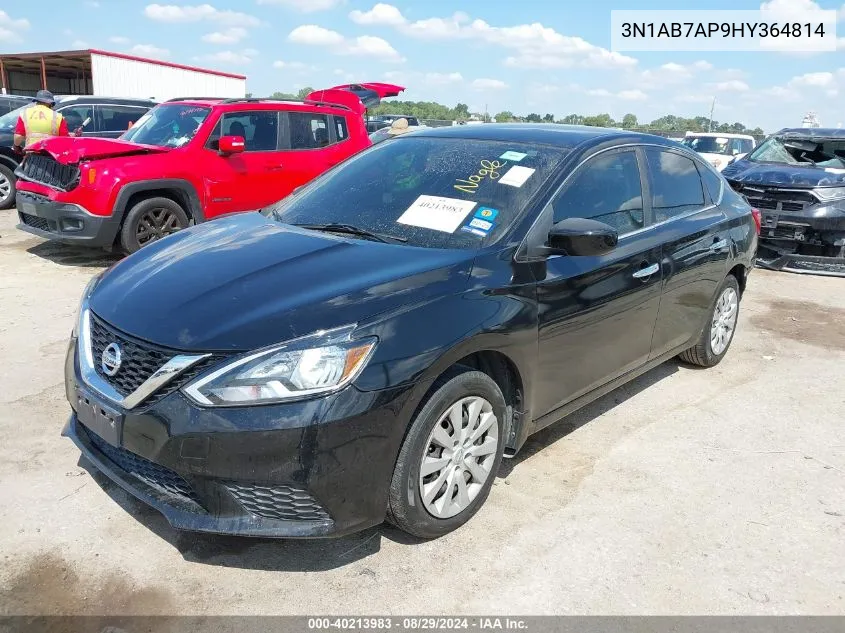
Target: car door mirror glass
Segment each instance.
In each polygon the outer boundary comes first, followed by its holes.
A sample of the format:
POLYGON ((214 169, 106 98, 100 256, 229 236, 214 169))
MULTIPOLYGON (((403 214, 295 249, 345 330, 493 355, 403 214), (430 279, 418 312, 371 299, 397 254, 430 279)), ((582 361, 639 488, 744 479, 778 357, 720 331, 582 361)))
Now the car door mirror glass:
POLYGON ((548 244, 551 253, 575 256, 593 256, 605 254, 615 248, 618 242, 618 231, 607 224, 595 220, 580 218, 567 218, 553 225, 549 233, 548 244))
POLYGON ((219 140, 218 144, 219 152, 226 155, 244 152, 245 148, 245 139, 241 136, 222 136, 219 140))

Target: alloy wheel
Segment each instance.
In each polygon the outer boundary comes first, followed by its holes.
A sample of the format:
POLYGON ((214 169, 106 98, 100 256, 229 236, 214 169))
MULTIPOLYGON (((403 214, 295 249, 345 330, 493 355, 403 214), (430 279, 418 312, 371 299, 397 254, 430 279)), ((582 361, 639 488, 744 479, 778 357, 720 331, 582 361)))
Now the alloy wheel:
POLYGON ((736 326, 738 315, 738 297, 734 288, 728 287, 723 292, 718 299, 714 310, 710 333, 711 349, 716 356, 721 355, 726 349, 732 338, 736 326))
POLYGON ((154 241, 181 230, 179 219, 171 210, 162 208, 158 208, 147 211, 139 220, 136 232, 136 237, 140 245, 154 241))
POLYGON ((490 476, 496 456, 499 441, 497 420, 490 402, 477 396, 462 398, 443 413, 429 436, 420 466, 419 488, 423 504, 428 513, 439 519, 445 519, 455 516, 467 508, 479 493, 490 476))
POLYGON ((8 178, 2 173, 0 173, 0 204, 5 203, 11 194, 12 184, 8 178))

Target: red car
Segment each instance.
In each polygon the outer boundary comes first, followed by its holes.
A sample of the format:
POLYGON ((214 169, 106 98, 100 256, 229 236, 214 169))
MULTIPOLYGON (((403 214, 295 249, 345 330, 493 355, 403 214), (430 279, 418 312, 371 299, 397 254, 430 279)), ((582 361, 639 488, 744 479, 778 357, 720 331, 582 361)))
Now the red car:
POLYGON ((169 101, 153 108, 118 139, 53 137, 32 145, 16 173, 19 228, 42 237, 70 243, 110 248, 117 246, 130 253, 155 240, 186 227, 225 214, 259 209, 274 203, 348 157, 371 145, 363 119, 367 109, 386 97, 398 95, 405 88, 387 83, 349 84, 311 93, 303 102, 243 98, 235 99, 182 98, 169 101))

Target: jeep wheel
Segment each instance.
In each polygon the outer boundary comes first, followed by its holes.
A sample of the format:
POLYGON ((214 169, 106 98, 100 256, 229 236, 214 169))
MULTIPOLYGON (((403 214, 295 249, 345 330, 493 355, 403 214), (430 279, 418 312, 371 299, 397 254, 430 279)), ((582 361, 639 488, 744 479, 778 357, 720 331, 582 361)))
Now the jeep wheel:
POLYGON ((15 205, 16 195, 16 179, 12 170, 5 165, 0 164, 0 210, 5 210, 11 208, 15 205))
POLYGON ((132 253, 146 245, 188 227, 188 218, 181 206, 169 198, 155 197, 142 200, 131 208, 125 219, 120 233, 121 245, 127 253, 132 253))

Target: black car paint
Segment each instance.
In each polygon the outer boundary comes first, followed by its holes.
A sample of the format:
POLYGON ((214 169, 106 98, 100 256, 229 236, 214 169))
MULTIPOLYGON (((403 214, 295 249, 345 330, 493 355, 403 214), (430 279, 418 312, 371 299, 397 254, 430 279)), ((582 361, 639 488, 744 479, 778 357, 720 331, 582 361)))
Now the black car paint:
MULTIPOLYGON (((590 128, 493 125, 424 130, 421 134, 537 142, 572 148, 559 172, 543 185, 522 217, 494 244, 476 251, 427 249, 318 234, 277 223, 259 214, 243 214, 215 220, 177 233, 116 264, 103 275, 90 298, 91 311, 128 335, 183 351, 245 352, 323 328, 358 322, 357 336, 378 336, 375 354, 356 381, 342 391, 314 400, 254 407, 202 408, 178 391, 123 415, 122 448, 178 472, 202 492, 209 515, 181 514, 138 482, 122 480, 119 469, 89 444, 75 414, 64 430, 110 477, 164 513, 177 528, 256 535, 305 536, 340 535, 379 523, 384 519, 389 481, 405 433, 432 383, 458 361, 500 366, 498 377, 514 411, 506 423, 507 450, 514 454, 533 433, 693 344, 707 323, 717 287, 733 269, 743 288, 756 251, 756 234, 748 206, 725 185, 721 201, 687 217, 656 224, 621 239, 617 249, 598 257, 548 257, 541 248, 551 224, 551 208, 545 203, 579 164, 600 151, 643 143, 673 149, 705 165, 695 154, 657 137, 590 128), (309 524, 270 521, 246 514, 220 486, 225 479, 293 484, 304 487, 329 511, 331 523, 309 524), (654 262, 660 271, 645 280, 633 279, 632 273, 654 262)), ((74 338, 68 349, 66 369, 68 399, 76 409, 80 377, 74 338)))

